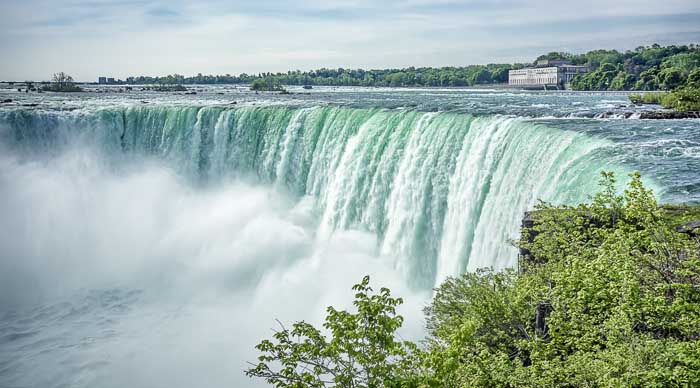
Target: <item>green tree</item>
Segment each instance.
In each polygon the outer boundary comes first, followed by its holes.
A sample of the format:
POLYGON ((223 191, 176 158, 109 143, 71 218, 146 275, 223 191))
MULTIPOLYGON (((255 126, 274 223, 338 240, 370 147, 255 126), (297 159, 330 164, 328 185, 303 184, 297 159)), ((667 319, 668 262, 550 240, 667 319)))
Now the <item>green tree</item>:
POLYGON ((266 84, 264 80, 262 79, 255 79, 251 84, 250 89, 254 91, 261 91, 265 90, 266 86, 266 84))
POLYGON ((389 85, 394 87, 403 86, 404 82, 405 74, 401 72, 399 72, 391 75, 387 78, 388 82, 389 85))
POLYGON ((448 279, 436 289, 433 301, 426 309, 428 336, 421 351, 412 343, 397 341, 395 333, 404 320, 395 312, 402 299, 391 297, 388 288, 373 294, 367 277, 354 287, 356 312, 339 311, 329 306, 324 327, 331 337, 306 322, 296 322, 291 329, 284 328, 256 347, 262 354, 247 375, 262 378, 277 387, 362 387, 445 387, 528 388, 551 387, 700 387, 700 240, 679 231, 678 225, 700 216, 699 208, 676 207, 669 209, 658 205, 652 191, 643 185, 640 175, 635 173, 621 194, 614 174, 603 172, 600 191, 590 203, 573 206, 539 205, 531 216, 535 224, 523 233, 520 269, 497 272, 487 269, 448 279))
POLYGON ((250 89, 257 92, 260 91, 282 91, 284 90, 281 85, 279 81, 275 77, 271 76, 266 76, 263 78, 259 78, 254 80, 251 84, 250 89))
POLYGON ((687 74, 696 69, 700 66, 700 52, 685 52, 670 56, 664 59, 660 66, 662 69, 667 68, 675 68, 679 69, 682 73, 687 74))
POLYGON ((695 88, 699 88, 700 90, 700 67, 699 67, 689 74, 686 81, 686 86, 688 87, 695 88))
POLYGON ((670 90, 674 89, 679 86, 685 81, 683 77, 680 69, 673 67, 669 67, 661 70, 658 75, 659 85, 662 89, 666 90, 670 90))
POLYGON ((539 56, 536 60, 536 61, 543 60, 569 60, 572 58, 572 54, 563 52, 549 52, 549 53, 542 55, 539 56))
POLYGON ((511 70, 511 66, 499 66, 491 71, 491 77, 493 81, 493 82, 500 83, 506 83, 508 82, 508 78, 509 70, 511 70))
POLYGON ((634 82, 634 78, 632 75, 628 74, 621 70, 610 82, 609 90, 628 90, 633 87, 634 82))
MULTIPOLYGON (((461 86, 493 82, 507 82, 509 69, 523 68, 524 64, 489 64, 464 66, 460 67, 385 69, 364 70, 360 69, 329 69, 325 68, 304 72, 297 70, 278 73, 263 73, 252 75, 243 73, 238 76, 226 75, 206 75, 198 74, 192 77, 186 77, 177 74, 160 77, 128 77, 127 82, 131 84, 232 84, 251 83, 257 79, 266 79, 271 78, 281 85, 336 85, 391 86, 461 86)), ((577 76, 576 88, 586 90, 601 90, 625 88, 629 90, 630 85, 639 90, 659 90, 659 83, 655 76, 661 70, 668 68, 676 68, 681 70, 682 85, 690 73, 697 68, 700 61, 700 48, 694 45, 682 46, 667 46, 651 45, 622 53, 614 50, 596 50, 581 54, 574 54, 554 52, 543 55, 537 59, 569 60, 574 64, 588 64, 595 71, 610 64, 616 68, 612 74, 609 70, 601 71, 583 83, 582 76, 577 76), (611 82, 618 75, 621 70, 626 74, 611 82), (654 76, 641 75, 650 71, 654 76)), ((267 90, 269 86, 262 85, 260 90, 267 90)))
POLYGON ((624 55, 616 50, 595 50, 585 54, 584 57, 586 58, 587 64, 593 67, 598 67, 607 64, 617 65, 623 62, 624 55))
POLYGON ((484 68, 480 69, 472 75, 470 80, 472 85, 484 84, 492 82, 492 80, 491 73, 484 68))
POLYGON ((636 90, 646 91, 657 90, 659 89, 658 72, 658 68, 651 68, 641 73, 639 78, 637 82, 635 83, 634 88, 636 90))
POLYGON ((539 206, 534 228, 523 235, 535 237, 519 244, 527 252, 519 273, 483 271, 448 280, 436 290, 435 298, 426 311, 430 336, 428 360, 435 387, 601 387, 605 386, 638 387, 699 386, 700 379, 700 243, 676 231, 677 222, 658 206, 652 192, 644 187, 638 174, 634 174, 624 193, 620 196, 613 173, 604 173, 601 180, 601 191, 591 203, 572 207, 539 206))
POLYGON ((597 69, 582 76, 576 76, 572 81, 572 87, 577 90, 608 90, 613 83, 613 79, 617 77, 621 70, 615 65, 609 63, 605 63, 597 69))
POLYGON ((450 278, 440 285, 431 304, 425 310, 429 332, 428 347, 429 357, 425 358, 429 363, 434 385, 444 387, 501 387, 516 386, 515 374, 517 366, 528 361, 528 352, 520 351, 519 342, 537 337, 531 321, 532 302, 516 289, 517 273, 511 270, 498 273, 483 268, 475 273, 467 273, 458 278, 450 278))
POLYGON ((667 108, 671 108, 681 112, 694 111, 700 111, 700 88, 696 87, 691 87, 686 87, 680 88, 672 92, 668 93, 662 101, 662 105, 667 108))
POLYGON ((289 330, 283 326, 270 340, 265 340, 255 347, 262 353, 258 358, 258 363, 246 371, 247 376, 262 378, 276 387, 339 387, 356 388, 379 387, 395 387, 408 384, 415 367, 413 355, 416 349, 413 343, 397 341, 395 332, 403 324, 403 318, 396 313, 396 308, 403 303, 402 298, 393 298, 388 289, 384 288, 374 294, 367 275, 360 283, 353 286, 356 312, 340 311, 330 306, 323 327, 331 334, 329 339, 320 330, 303 321, 294 323, 289 330))

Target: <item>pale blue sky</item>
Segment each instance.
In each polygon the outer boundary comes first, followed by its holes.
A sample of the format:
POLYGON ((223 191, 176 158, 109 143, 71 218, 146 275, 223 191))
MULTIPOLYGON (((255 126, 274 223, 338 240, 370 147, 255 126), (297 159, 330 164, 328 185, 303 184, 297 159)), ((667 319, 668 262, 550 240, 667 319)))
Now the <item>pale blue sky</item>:
POLYGON ((700 43, 700 0, 602 0, 580 1, 506 0, 374 0, 309 0, 305 1, 181 0, 153 1, 141 0, 0 0, 0 80, 48 79, 53 72, 64 71, 81 80, 94 80, 99 74, 121 78, 131 75, 197 74, 300 70, 324 67, 371 68, 462 65, 495 62, 526 62, 547 51, 579 52, 597 48, 630 49, 643 44, 700 43))

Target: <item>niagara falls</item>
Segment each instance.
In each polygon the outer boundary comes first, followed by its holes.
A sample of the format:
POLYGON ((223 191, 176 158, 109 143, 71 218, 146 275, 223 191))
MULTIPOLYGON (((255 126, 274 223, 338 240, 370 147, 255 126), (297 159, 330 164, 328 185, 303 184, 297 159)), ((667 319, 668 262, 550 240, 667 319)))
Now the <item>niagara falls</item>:
POLYGON ((381 5, 358 1, 301 4, 203 1, 57 1, 0 4, 0 48, 5 55, 0 67, 0 388, 78 387, 292 387, 296 388, 700 386, 700 54, 697 4, 683 0, 663 6, 626 2, 601 14, 607 3, 591 1, 579 15, 563 4, 447 2, 424 1, 381 5), (536 21, 545 9, 559 17, 536 21))

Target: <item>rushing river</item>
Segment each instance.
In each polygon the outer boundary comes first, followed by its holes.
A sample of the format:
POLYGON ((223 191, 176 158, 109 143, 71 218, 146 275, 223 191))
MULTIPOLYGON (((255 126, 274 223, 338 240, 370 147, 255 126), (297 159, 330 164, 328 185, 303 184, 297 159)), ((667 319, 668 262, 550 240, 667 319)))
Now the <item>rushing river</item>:
POLYGON ((351 299, 350 286, 366 274, 406 298, 404 338, 421 338, 422 308, 431 296, 431 288, 450 276, 484 267, 504 268, 516 265, 517 254, 509 241, 516 238, 522 213, 540 200, 558 203, 585 202, 595 190, 601 170, 615 171, 621 179, 638 170, 663 202, 700 202, 700 120, 657 121, 595 118, 609 110, 632 110, 625 94, 555 93, 420 89, 315 88, 309 93, 286 95, 256 94, 232 87, 197 87, 198 95, 168 94, 139 91, 65 95, 0 92, 0 99, 13 99, 0 108, 0 387, 130 387, 258 386, 243 375, 247 360, 254 360, 253 345, 270 334, 275 319, 320 321, 328 304, 347 308, 351 299))

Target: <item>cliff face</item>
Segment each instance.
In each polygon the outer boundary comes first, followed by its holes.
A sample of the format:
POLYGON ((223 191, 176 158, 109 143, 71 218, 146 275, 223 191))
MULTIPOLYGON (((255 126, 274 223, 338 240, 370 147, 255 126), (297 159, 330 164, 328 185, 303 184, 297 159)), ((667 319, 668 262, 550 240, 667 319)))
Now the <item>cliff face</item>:
MULTIPOLYGON (((700 205, 662 205, 665 215, 666 221, 672 225, 677 232, 685 234, 692 238, 700 238, 700 205)), ((539 217, 543 216, 543 212, 557 212, 557 210, 538 210, 536 211, 530 211, 525 213, 521 223, 521 233, 520 237, 518 265, 520 271, 527 267, 525 264, 532 263, 532 264, 543 262, 533 255, 527 247, 528 244, 534 242, 535 239, 541 232, 535 228, 539 217)), ((591 224, 596 224, 591 215, 590 220, 591 224)), ((566 217, 565 212, 561 211, 561 217, 566 217)), ((555 214, 555 218, 560 215, 555 214)))

